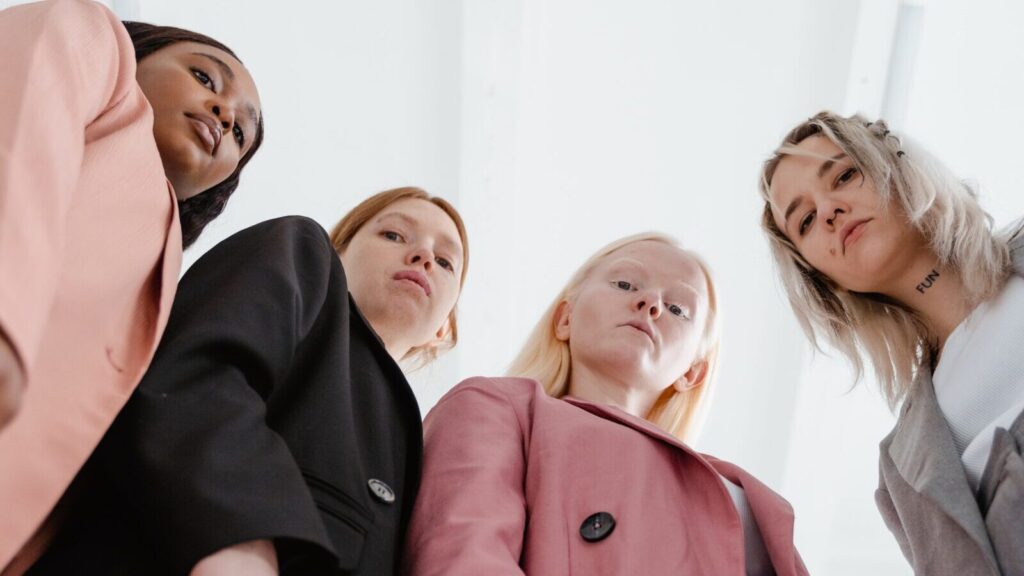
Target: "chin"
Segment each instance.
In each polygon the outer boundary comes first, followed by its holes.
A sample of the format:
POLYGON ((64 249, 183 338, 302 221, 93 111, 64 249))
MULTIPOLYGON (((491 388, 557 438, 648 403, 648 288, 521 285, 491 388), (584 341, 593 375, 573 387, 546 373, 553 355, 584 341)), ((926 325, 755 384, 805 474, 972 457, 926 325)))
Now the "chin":
MULTIPOLYGON (((587 354, 592 365, 599 368, 603 372, 629 378, 643 377, 645 362, 641 351, 631 346, 624 345, 619 341, 612 345, 596 351, 596 353, 587 354)), ((572 351, 573 357, 580 353, 572 351)))

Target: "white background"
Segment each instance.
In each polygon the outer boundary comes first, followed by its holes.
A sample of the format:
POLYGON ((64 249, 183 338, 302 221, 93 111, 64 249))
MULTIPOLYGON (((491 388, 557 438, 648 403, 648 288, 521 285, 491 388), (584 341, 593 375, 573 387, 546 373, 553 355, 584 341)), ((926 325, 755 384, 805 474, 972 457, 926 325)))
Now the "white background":
POLYGON ((911 574, 873 506, 878 442, 894 421, 869 380, 856 388, 843 362, 811 353, 782 296, 758 224, 761 205, 755 187, 760 164, 791 126, 823 108, 886 116, 982 188, 982 201, 1001 225, 1024 213, 1020 137, 1024 124, 1024 4, 1010 0, 773 0, 684 1, 666 0, 416 0, 254 2, 250 0, 128 0, 107 2, 125 17, 195 29, 227 42, 247 64, 261 89, 268 136, 226 212, 186 255, 186 265, 219 240, 260 220, 286 214, 308 214, 328 228, 361 198, 388 187, 417 184, 456 203, 468 224, 472 251, 469 277, 460 306, 460 346, 441 362, 412 376, 424 413, 450 386, 473 374, 501 374, 545 306, 585 257, 609 240, 646 229, 666 231, 706 256, 716 274, 724 320, 722 363, 712 409, 698 447, 746 467, 788 498, 797 512, 796 541, 812 574, 911 574))

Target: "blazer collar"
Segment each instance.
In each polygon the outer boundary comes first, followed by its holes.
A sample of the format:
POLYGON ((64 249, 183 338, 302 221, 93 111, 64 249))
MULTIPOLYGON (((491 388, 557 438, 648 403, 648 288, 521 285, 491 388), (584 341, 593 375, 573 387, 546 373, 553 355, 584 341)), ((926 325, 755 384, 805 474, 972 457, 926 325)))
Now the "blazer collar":
MULTIPOLYGON (((947 423, 935 396, 931 371, 922 368, 918 373, 910 393, 904 402, 896 426, 891 434, 882 441, 882 449, 887 452, 898 472, 913 489, 930 500, 941 511, 960 525, 976 544, 992 566, 997 565, 995 557, 978 504, 970 488, 947 423)), ((1024 276, 1024 219, 1010 236, 1008 243, 1015 275, 1024 276)))
POLYGON ((1024 218, 1018 224, 1019 227, 1011 237, 1008 243, 1014 271, 1017 275, 1024 277, 1024 218))
POLYGON ((969 486, 960 457, 956 450, 951 433, 938 405, 934 390, 930 371, 922 369, 918 374, 912 391, 905 402, 893 433, 882 444, 888 443, 887 451, 898 472, 914 490, 928 499, 940 510, 958 524, 979 547, 993 566, 997 563, 979 507, 969 486))
POLYGON ((743 488, 776 572, 780 576, 792 576, 806 573, 806 569, 800 570, 803 566, 795 551, 793 540, 794 513, 788 502, 765 485, 738 466, 699 453, 668 432, 645 420, 634 416, 612 406, 590 402, 566 395, 562 400, 602 418, 624 425, 677 448, 697 459, 704 467, 714 474, 725 497, 732 501, 723 483, 718 477, 723 476, 743 488))

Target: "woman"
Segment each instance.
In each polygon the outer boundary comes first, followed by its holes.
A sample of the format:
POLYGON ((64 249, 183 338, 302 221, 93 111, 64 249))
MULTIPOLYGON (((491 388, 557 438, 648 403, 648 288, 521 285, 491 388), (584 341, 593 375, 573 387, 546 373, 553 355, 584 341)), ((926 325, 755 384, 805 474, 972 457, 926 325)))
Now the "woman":
POLYGON ((811 341, 824 340, 843 353, 861 374, 863 353, 873 366, 882 389, 892 406, 902 405, 895 429, 880 444, 880 485, 875 497, 883 516, 916 573, 934 575, 1024 574, 1024 467, 1019 451, 1024 439, 1024 364, 1018 350, 1024 331, 1024 240, 1017 227, 1005 234, 992 233, 990 217, 980 208, 975 193, 924 151, 894 136, 883 122, 822 112, 793 129, 762 169, 763 222, 791 304, 811 341))
POLYGON ((370 197, 341 220, 329 238, 319 226, 306 218, 288 217, 259 224, 230 237, 201 258, 182 279, 165 336, 148 373, 72 488, 81 504, 32 574, 65 574, 87 565, 90 574, 382 574, 392 573, 419 481, 423 429, 417 404, 398 362, 426 362, 457 341, 455 306, 465 275, 469 249, 461 218, 449 204, 416 188, 399 188, 370 197))
POLYGON ((131 34, 102 4, 81 0, 63 0, 16 6, 0 12, 0 67, 5 77, 0 96, 0 422, 8 421, 0 437, 0 570, 37 534, 19 561, 31 560, 54 526, 45 519, 129 396, 147 366, 165 325, 178 276, 183 238, 189 242, 217 212, 202 205, 221 204, 237 185, 239 173, 262 139, 259 98, 248 71, 224 46, 203 36, 175 29, 133 24, 131 34))
POLYGON ((793 515, 788 503, 739 467, 694 452, 682 440, 693 427, 712 380, 718 348, 716 296, 710 276, 699 258, 658 233, 623 238, 599 251, 578 270, 541 319, 510 370, 517 378, 472 378, 455 387, 438 403, 425 420, 424 472, 406 547, 405 573, 413 575, 598 574, 806 574, 792 543, 793 515))

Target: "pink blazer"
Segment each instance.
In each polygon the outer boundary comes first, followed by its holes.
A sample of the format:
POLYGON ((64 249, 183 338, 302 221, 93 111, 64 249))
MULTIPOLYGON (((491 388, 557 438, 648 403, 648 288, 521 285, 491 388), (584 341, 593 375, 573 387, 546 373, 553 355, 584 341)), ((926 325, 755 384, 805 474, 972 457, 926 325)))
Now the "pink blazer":
POLYGON ((13 7, 0 12, 0 183, 0 328, 11 341, 28 377, 20 413, 0 435, 0 568, 7 566, 42 524, 137 384, 149 362, 164 327, 175 289, 182 256, 176 199, 167 182, 152 133, 152 111, 135 80, 136 65, 132 43, 118 19, 101 4, 87 0, 57 0, 13 7))
POLYGON ((547 396, 537 381, 517 378, 472 378, 458 385, 443 398, 426 418, 423 478, 408 536, 404 572, 414 576, 589 575, 744 575, 743 533, 739 516, 719 474, 744 488, 777 575, 800 575, 808 573, 793 545, 793 511, 786 501, 739 467, 699 454, 654 425, 611 407, 573 399, 558 400, 547 396), (602 512, 609 514, 595 530, 592 515, 602 512), (609 516, 615 527, 608 533, 609 516))

